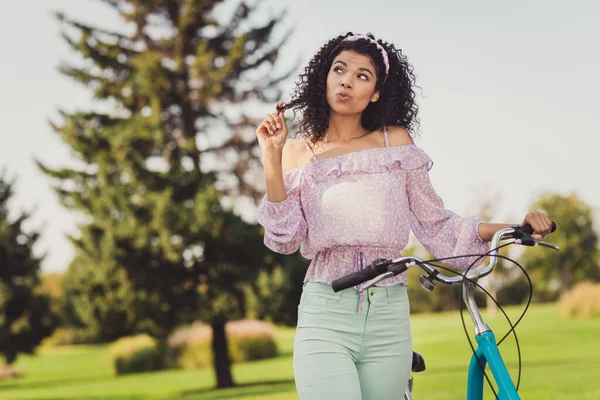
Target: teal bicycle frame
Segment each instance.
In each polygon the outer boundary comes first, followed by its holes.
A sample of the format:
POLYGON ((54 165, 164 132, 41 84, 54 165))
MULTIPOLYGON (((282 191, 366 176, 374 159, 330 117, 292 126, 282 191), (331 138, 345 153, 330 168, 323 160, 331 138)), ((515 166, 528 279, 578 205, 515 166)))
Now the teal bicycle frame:
POLYGON ((475 283, 477 278, 473 278, 472 281, 465 282, 465 286, 463 294, 463 299, 474 323, 476 341, 478 346, 471 358, 468 375, 467 400, 483 400, 484 376, 484 371, 487 364, 492 373, 493 379, 496 383, 498 388, 497 395, 499 400, 519 400, 521 399, 511 378, 497 346, 495 337, 491 329, 483 320, 474 299, 474 295, 475 283))
MULTIPOLYGON (((521 399, 503 361, 497 346, 493 332, 488 325, 484 323, 474 298, 474 290, 479 279, 486 276, 493 271, 497 261, 499 242, 507 237, 513 243, 531 246, 538 245, 556 250, 560 249, 551 243, 540 241, 535 241, 531 238, 525 240, 510 238, 517 231, 513 228, 508 228, 497 231, 490 242, 492 250, 488 255, 490 261, 487 265, 471 270, 467 273, 468 280, 463 281, 463 276, 447 276, 440 274, 438 270, 421 259, 413 256, 400 257, 391 261, 387 268, 388 272, 383 273, 366 283, 360 290, 365 290, 382 280, 417 266, 427 273, 419 278, 422 287, 430 291, 436 287, 434 281, 450 286, 464 285, 463 300, 473 320, 476 339, 478 346, 471 360, 468 375, 467 400, 483 400, 484 374, 485 366, 489 365, 493 379, 498 387, 497 400, 517 400, 521 399)), ((411 394, 412 385, 410 385, 403 398, 408 400, 412 399, 411 394)))
POLYGON ((481 334, 476 338, 478 345, 475 353, 472 357, 469 368, 468 383, 467 400, 479 400, 483 399, 484 376, 483 371, 487 363, 498 386, 498 398, 504 400, 520 400, 521 398, 518 394, 497 347, 493 332, 489 331, 481 334))

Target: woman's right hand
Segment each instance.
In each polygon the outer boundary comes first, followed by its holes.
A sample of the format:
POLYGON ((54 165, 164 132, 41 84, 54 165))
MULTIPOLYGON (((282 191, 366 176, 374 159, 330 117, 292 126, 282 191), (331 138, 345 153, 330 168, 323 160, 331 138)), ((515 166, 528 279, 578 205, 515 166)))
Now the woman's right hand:
MULTIPOLYGON (((263 152, 266 151, 272 151, 274 150, 281 153, 286 142, 288 131, 287 124, 284 117, 285 109, 272 113, 266 115, 263 121, 256 130, 256 135, 260 146, 263 152)), ((282 101, 278 103, 279 109, 283 107, 284 103, 282 101)))

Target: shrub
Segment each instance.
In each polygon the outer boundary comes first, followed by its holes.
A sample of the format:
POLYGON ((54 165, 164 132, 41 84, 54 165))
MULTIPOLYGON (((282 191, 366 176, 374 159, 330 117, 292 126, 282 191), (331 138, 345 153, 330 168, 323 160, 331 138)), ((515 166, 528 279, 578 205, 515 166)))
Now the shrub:
POLYGON ((274 340, 271 338, 263 336, 257 336, 255 337, 248 337, 240 339, 237 343, 237 347, 239 348, 240 356, 245 361, 249 361, 277 357, 277 348, 274 340))
POLYGON ((574 319, 579 318, 585 318, 600 317, 600 283, 582 282, 573 287, 572 289, 560 298, 559 304, 563 317, 574 319))
MULTIPOLYGON (((275 340, 275 329, 271 324, 256 320, 241 320, 227 323, 225 328, 228 339, 229 351, 232 362, 241 362, 276 357, 278 353, 275 340)), ((169 339, 169 348, 167 362, 170 367, 181 368, 192 368, 199 369, 212 366, 212 329, 207 325, 200 323, 194 323, 190 327, 182 329, 174 333, 169 339)))
POLYGON ((212 364, 212 358, 211 341, 212 335, 210 326, 196 322, 189 327, 178 330, 172 334, 168 341, 167 360, 167 365, 171 368, 200 369, 208 367, 212 364))
POLYGON ((171 368, 196 369, 201 369, 209 367, 212 365, 212 354, 211 343, 208 341, 186 344, 173 348, 169 349, 167 365, 171 368))
POLYGON ((45 346, 65 346, 81 344, 92 344, 96 343, 93 337, 83 330, 76 329, 70 328, 57 328, 52 335, 44 339, 42 343, 45 346))
POLYGON ((226 332, 229 339, 230 349, 234 362, 250 361, 275 357, 278 355, 275 339, 275 330, 273 325, 262 321, 254 320, 242 320, 230 322, 226 326, 226 332))
POLYGON ((9 365, 0 365, 0 381, 3 380, 19 378, 23 377, 23 372, 16 370, 13 366, 9 365))
POLYGON ((109 354, 114 370, 118 375, 123 374, 158 370, 164 367, 157 344, 157 340, 147 335, 143 334, 134 336, 121 338, 113 343, 110 347, 109 354))

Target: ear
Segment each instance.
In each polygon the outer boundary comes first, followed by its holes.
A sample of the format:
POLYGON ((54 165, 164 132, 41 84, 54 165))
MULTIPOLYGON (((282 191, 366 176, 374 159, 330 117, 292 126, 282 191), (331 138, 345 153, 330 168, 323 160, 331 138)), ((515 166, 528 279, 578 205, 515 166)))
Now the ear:
POLYGON ((380 96, 380 95, 379 91, 378 91, 374 93, 371 98, 371 102, 377 102, 380 96))

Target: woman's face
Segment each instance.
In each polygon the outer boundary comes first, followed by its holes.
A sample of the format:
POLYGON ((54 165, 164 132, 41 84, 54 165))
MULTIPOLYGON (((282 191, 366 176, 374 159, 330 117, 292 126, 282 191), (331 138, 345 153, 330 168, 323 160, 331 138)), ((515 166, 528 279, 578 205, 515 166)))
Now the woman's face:
POLYGON ((331 109, 336 113, 343 115, 361 114, 371 101, 377 101, 379 97, 379 92, 375 92, 376 81, 377 81, 375 64, 369 56, 357 53, 353 51, 345 50, 335 57, 327 76, 327 91, 326 95, 327 101, 331 109))

